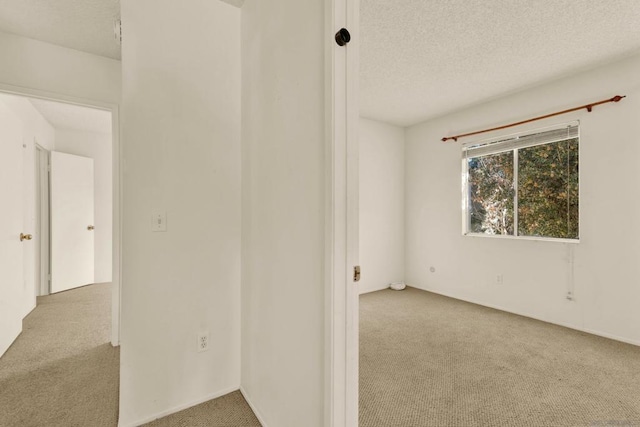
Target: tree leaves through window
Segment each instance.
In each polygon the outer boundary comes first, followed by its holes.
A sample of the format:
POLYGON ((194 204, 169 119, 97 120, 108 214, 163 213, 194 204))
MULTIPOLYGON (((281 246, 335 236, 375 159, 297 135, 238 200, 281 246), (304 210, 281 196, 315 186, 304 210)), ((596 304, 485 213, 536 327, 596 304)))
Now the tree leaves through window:
POLYGON ((469 232, 496 235, 512 235, 575 239, 579 238, 579 168, 578 137, 564 140, 492 154, 468 158, 468 188, 469 232), (514 167, 517 163, 517 193, 514 167), (517 200, 517 212, 514 212, 517 200))

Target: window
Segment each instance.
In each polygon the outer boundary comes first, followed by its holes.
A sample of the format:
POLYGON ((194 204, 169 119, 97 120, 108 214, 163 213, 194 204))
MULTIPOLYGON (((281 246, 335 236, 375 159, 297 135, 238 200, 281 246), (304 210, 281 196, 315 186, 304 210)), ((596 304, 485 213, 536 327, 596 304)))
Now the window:
POLYGON ((502 139, 470 144, 463 147, 465 234, 474 234, 569 239, 579 239, 579 131, 578 122, 560 127, 512 136, 502 139))

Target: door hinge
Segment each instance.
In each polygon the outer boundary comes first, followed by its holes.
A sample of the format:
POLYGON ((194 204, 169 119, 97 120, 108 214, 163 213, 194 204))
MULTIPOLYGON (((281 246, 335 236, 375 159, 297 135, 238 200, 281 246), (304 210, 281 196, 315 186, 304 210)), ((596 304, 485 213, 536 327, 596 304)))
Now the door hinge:
POLYGON ((51 274, 48 274, 48 278, 47 276, 49 283, 51 280, 51 274))
POLYGON ((121 45, 122 41, 122 23, 121 19, 115 19, 113 25, 114 37, 118 45, 121 45))
POLYGON ((354 270, 353 279, 354 282, 359 282, 361 275, 361 267, 359 266, 354 266, 354 270))

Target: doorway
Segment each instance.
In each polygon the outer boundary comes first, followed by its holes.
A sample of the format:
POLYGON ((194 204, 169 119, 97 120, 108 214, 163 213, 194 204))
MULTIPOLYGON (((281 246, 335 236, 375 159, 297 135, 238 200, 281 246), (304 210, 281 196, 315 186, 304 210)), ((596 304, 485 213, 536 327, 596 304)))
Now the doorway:
POLYGON ((12 124, 7 137, 0 139, 4 171, 0 185, 4 209, 16 221, 0 221, 7 241, 2 242, 2 254, 14 255, 0 258, 0 274, 15 274, 10 282, 15 289, 11 296, 1 289, 0 303, 9 305, 14 310, 2 310, 4 315, 11 315, 11 321, 0 324, 3 344, 0 355, 1 406, 14 408, 0 415, 0 425, 31 423, 43 412, 50 414, 62 408, 73 423, 83 424, 82 420, 98 406, 104 413, 95 415, 109 424, 117 424, 119 371, 118 327, 119 319, 119 231, 119 203, 117 133, 117 109, 92 108, 73 102, 61 102, 13 93, 0 93, 0 111, 8 120, 2 120, 3 125, 12 124), (31 401, 40 401, 42 405, 27 405, 31 401), (87 395, 95 396, 92 401, 85 401, 87 395), (9 401, 26 403, 13 405, 9 401))
MULTIPOLYGON (((20 262, 12 263, 22 279, 12 281, 20 284, 18 309, 14 310, 18 324, 36 305, 36 298, 56 291, 94 283, 111 283, 109 292, 111 296, 111 345, 119 345, 119 289, 120 285, 119 260, 119 156, 117 107, 70 99, 51 100, 26 90, 15 91, 4 88, 0 93, 0 100, 18 126, 20 143, 22 162, 12 161, 15 171, 9 176, 3 177, 5 190, 19 192, 22 202, 11 205, 22 225, 10 227, 13 234, 18 229, 25 237, 19 246, 3 245, 15 252, 21 252, 20 262), (82 227, 84 235, 89 237, 84 250, 77 251, 68 263, 75 271, 80 257, 84 256, 89 274, 71 286, 51 288, 51 281, 63 272, 52 248, 56 246, 60 238, 70 234, 63 223, 61 232, 55 233, 55 227, 61 225, 50 217, 56 218, 55 201, 64 199, 60 186, 52 188, 51 176, 63 176, 70 171, 69 164, 59 161, 58 174, 51 170, 51 158, 57 156, 95 161, 95 181, 89 185, 91 191, 95 190, 95 200, 85 204, 95 219, 86 219, 82 227)), ((89 170, 85 177, 67 179, 72 185, 66 189, 67 195, 78 193, 77 183, 94 181, 93 173, 89 170)), ((63 218, 78 210, 68 199, 57 208, 65 214, 56 217, 63 218)), ((18 327, 18 332, 8 339, 10 344, 20 331, 18 327)), ((76 242, 72 242, 71 247, 77 247, 76 242)), ((2 294, 2 301, 9 300, 2 294)), ((69 252, 58 250, 58 254, 69 252)))

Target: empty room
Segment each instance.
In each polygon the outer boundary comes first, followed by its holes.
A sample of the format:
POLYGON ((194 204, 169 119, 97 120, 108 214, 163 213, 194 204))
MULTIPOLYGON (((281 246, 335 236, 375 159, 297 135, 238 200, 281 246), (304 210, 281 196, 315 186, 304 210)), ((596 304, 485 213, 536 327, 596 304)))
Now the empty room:
POLYGON ((640 3, 633 1, 594 2, 554 1, 543 2, 471 1, 440 2, 360 0, 360 266, 360 426, 553 426, 638 425, 640 421, 640 284, 638 229, 640 182, 634 166, 640 152, 637 135, 640 98, 640 3))

